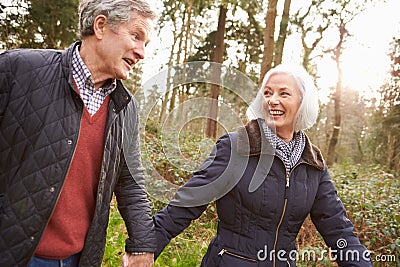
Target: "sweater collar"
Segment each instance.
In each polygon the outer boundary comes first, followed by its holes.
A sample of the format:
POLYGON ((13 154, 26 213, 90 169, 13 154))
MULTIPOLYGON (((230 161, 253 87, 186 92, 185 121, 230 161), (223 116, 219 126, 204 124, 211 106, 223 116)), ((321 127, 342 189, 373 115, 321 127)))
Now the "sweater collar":
MULTIPOLYGON (((238 131, 237 150, 240 155, 245 156, 264 154, 274 155, 275 151, 274 147, 268 142, 263 132, 261 119, 251 121, 244 126, 239 128, 238 131)), ((308 136, 306 134, 306 142, 304 150, 301 157, 304 162, 313 166, 318 169, 323 170, 325 167, 323 157, 320 151, 316 146, 312 144, 308 136)))

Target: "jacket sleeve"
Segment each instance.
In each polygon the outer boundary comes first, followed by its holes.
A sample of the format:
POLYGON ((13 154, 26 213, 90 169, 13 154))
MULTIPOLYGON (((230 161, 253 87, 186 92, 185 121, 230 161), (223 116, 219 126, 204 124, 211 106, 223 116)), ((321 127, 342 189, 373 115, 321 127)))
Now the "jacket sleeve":
POLYGON ((10 77, 11 73, 9 55, 7 52, 2 52, 4 53, 0 53, 0 123, 1 123, 3 116, 8 104, 9 94, 10 89, 11 91, 10 77))
MULTIPOLYGON (((185 206, 184 204, 176 205, 170 204, 178 202, 174 201, 163 209, 155 214, 154 221, 156 231, 157 247, 155 258, 159 256, 164 248, 169 243, 171 239, 175 237, 188 227, 191 223, 191 222, 199 217, 207 207, 208 203, 196 206, 190 205, 185 206)), ((200 194, 192 194, 191 196, 183 198, 179 197, 180 192, 184 192, 188 188, 198 188, 208 185, 220 177, 228 164, 231 148, 229 135, 228 134, 221 137, 217 142, 213 150, 200 168, 193 175, 184 186, 179 189, 174 200, 178 198, 181 199, 189 200, 190 203, 194 203, 193 199, 205 198, 200 194), (192 199, 187 199, 191 197, 192 199)), ((198 203, 204 203, 201 199, 198 203)), ((220 196, 216 196, 214 199, 218 198, 220 196)))
MULTIPOLYGON (((125 223, 128 234, 125 250, 130 253, 135 252, 146 252, 153 253, 156 247, 155 242, 155 234, 150 205, 144 185, 144 170, 141 161, 139 144, 138 117, 137 113, 127 118, 126 123, 133 123, 129 126, 125 125, 124 129, 133 129, 133 133, 126 133, 123 135, 132 137, 125 141, 123 148, 124 152, 121 156, 121 173, 114 191, 117 199, 119 211, 125 223)), ((136 103, 134 99, 133 100, 136 108, 136 103)))
POLYGON ((326 167, 321 177, 316 197, 312 209, 310 213, 312 221, 323 238, 333 255, 333 259, 335 259, 340 267, 355 266, 363 267, 372 266, 369 252, 360 242, 358 238, 355 234, 353 225, 347 217, 345 209, 340 199, 338 198, 336 190, 326 167))

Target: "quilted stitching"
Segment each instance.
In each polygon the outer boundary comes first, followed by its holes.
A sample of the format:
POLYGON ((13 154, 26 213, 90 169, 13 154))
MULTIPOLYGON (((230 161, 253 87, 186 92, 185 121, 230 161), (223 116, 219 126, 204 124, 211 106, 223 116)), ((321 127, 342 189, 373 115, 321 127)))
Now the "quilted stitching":
MULTIPOLYGON (((56 202, 69 166, 77 139, 83 103, 71 97, 73 93, 66 79, 69 75, 66 56, 74 45, 66 52, 43 50, 16 50, 0 55, 0 193, 4 192, 0 214, 0 266, 25 266, 36 246, 56 202)), ((105 234, 108 222, 109 206, 119 173, 121 173, 120 162, 122 154, 122 132, 121 127, 127 109, 132 114, 136 113, 132 100, 126 109, 118 100, 124 98, 116 94, 126 93, 119 82, 119 87, 110 98, 116 100, 110 102, 109 120, 107 125, 109 129, 104 150, 103 167, 101 173, 95 214, 81 258, 81 266, 100 266, 105 244, 105 234), (117 114, 111 110, 114 105, 118 107, 117 114)), ((128 249, 142 248, 146 251, 155 251, 155 242, 148 203, 145 199, 145 192, 140 188, 131 185, 125 190, 115 191, 121 198, 121 205, 127 207, 121 214, 131 222, 127 232, 138 242, 128 249), (128 203, 128 196, 136 196, 139 202, 128 203)), ((129 173, 121 180, 125 182, 133 179, 129 173)))
POLYGON ((0 134, 1 176, 2 184, 6 186, 1 190, 6 190, 4 202, 10 204, 4 207, 5 209, 1 219, 0 247, 7 250, 7 254, 19 265, 23 265, 26 257, 21 251, 35 247, 40 234, 50 215, 51 209, 55 202, 73 150, 73 145, 67 142, 77 136, 76 127, 66 127, 66 122, 71 121, 78 125, 79 121, 75 118, 78 109, 65 110, 67 100, 65 92, 68 88, 65 84, 61 68, 57 68, 54 59, 60 58, 60 53, 46 53, 42 50, 32 54, 26 50, 18 50, 11 53, 5 53, 2 57, 9 60, 8 64, 9 68, 0 68, 8 71, 5 75, 1 74, 3 84, 3 77, 7 77, 11 86, 8 96, 7 109, 2 113, 0 134), (47 65, 56 70, 50 73, 47 65), (60 87, 65 90, 55 90, 60 87))

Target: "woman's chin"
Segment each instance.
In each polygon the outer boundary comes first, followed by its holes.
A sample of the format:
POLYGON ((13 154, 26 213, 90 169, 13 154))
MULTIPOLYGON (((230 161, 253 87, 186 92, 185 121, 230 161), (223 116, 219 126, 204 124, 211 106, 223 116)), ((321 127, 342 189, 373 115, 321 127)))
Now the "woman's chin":
POLYGON ((272 118, 268 118, 265 120, 267 125, 272 129, 275 129, 276 128, 276 124, 277 124, 275 120, 272 118))

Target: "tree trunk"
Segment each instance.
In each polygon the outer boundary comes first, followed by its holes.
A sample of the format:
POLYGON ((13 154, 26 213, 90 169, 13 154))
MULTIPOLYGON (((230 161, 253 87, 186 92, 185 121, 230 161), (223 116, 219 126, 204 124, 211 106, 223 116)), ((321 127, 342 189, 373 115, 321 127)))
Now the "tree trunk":
POLYGON ((169 101, 170 91, 169 89, 171 85, 170 79, 171 81, 171 71, 170 66, 167 71, 167 80, 166 89, 163 100, 162 101, 159 118, 159 123, 163 123, 166 117, 167 104, 169 101))
POLYGON ((176 34, 177 25, 176 27, 176 20, 173 20, 174 29, 173 32, 174 40, 172 45, 168 63, 167 77, 166 92, 165 92, 161 107, 159 119, 160 124, 161 123, 165 121, 167 109, 167 105, 170 100, 170 98, 169 98, 171 94, 170 90, 171 84, 171 68, 173 64, 174 53, 176 45, 177 45, 177 41, 179 37, 180 36, 176 34))
MULTIPOLYGON (((171 113, 175 107, 176 95, 177 97, 178 92, 178 88, 179 80, 178 82, 179 77, 175 74, 173 78, 173 85, 170 101, 169 110, 168 108, 169 113, 171 113)), ((176 61, 177 64, 180 64, 181 53, 183 40, 183 32, 182 30, 178 36, 179 40, 177 56, 176 61)), ((185 11, 183 14, 182 20, 182 24, 185 25, 186 21, 186 17, 187 13, 185 11)))
POLYGON ((333 98, 334 102, 334 122, 332 134, 329 144, 328 149, 327 159, 327 163, 330 167, 335 161, 336 157, 336 146, 338 142, 339 138, 341 119, 340 103, 341 99, 341 86, 342 88, 341 79, 341 69, 338 74, 340 81, 337 82, 336 91, 333 98))
POLYGON ((264 76, 269 69, 271 69, 273 60, 274 44, 275 20, 277 12, 277 0, 268 0, 268 8, 265 21, 266 21, 266 28, 264 34, 264 46, 263 57, 261 67, 261 71, 259 81, 260 86, 264 76))
POLYGON ((291 23, 299 28, 301 35, 301 39, 303 50, 303 59, 302 64, 304 68, 308 71, 310 71, 311 54, 316 48, 318 44, 322 39, 325 32, 333 22, 331 20, 334 16, 336 10, 331 10, 327 12, 322 8, 324 1, 311 1, 309 5, 300 11, 299 9, 293 16, 291 23), (319 21, 319 23, 311 23, 309 17, 316 21, 319 21))
POLYGON ((184 123, 185 123, 187 114, 184 110, 184 106, 183 104, 186 99, 186 95, 185 90, 186 86, 186 66, 188 54, 188 43, 190 36, 190 30, 192 23, 191 23, 193 8, 193 0, 189 0, 189 5, 187 9, 187 20, 186 25, 184 46, 183 55, 183 66, 182 79, 179 92, 179 110, 178 117, 179 115, 178 123, 179 127, 183 127, 184 123))
POLYGON ((218 22, 218 26, 216 36, 216 46, 214 51, 213 60, 214 62, 219 63, 218 66, 213 65, 212 74, 212 81, 211 86, 210 101, 207 120, 206 131, 206 136, 211 137, 215 139, 217 135, 217 126, 218 104, 218 99, 220 90, 221 76, 221 69, 219 64, 223 63, 224 45, 224 40, 226 19, 227 9, 222 2, 220 8, 218 22))
POLYGON ((283 53, 284 45, 287 35, 287 30, 289 19, 289 15, 291 0, 285 0, 281 23, 280 24, 280 29, 278 39, 276 44, 274 62, 274 66, 279 65, 282 61, 282 57, 283 53))
POLYGON ((341 103, 342 81, 341 56, 343 48, 342 46, 346 36, 348 34, 344 24, 341 24, 340 29, 340 36, 339 41, 334 51, 334 58, 336 62, 336 66, 338 71, 338 79, 333 99, 334 103, 334 122, 332 135, 328 146, 327 163, 330 167, 335 161, 336 157, 336 146, 338 142, 339 138, 340 129, 341 123, 341 103))

